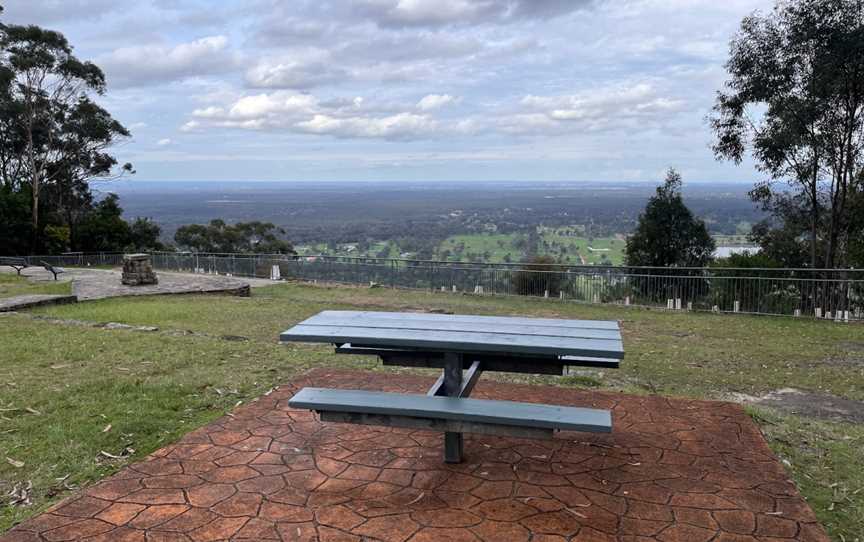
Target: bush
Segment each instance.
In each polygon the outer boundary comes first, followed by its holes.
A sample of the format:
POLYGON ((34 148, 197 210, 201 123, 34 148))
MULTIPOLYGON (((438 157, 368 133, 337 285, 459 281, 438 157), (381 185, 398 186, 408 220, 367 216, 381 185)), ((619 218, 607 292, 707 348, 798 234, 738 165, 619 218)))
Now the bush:
POLYGON ((557 297, 561 289, 561 267, 556 265, 556 261, 551 256, 536 256, 527 261, 520 270, 516 271, 512 279, 513 290, 519 295, 542 296, 548 292, 549 296, 557 297))

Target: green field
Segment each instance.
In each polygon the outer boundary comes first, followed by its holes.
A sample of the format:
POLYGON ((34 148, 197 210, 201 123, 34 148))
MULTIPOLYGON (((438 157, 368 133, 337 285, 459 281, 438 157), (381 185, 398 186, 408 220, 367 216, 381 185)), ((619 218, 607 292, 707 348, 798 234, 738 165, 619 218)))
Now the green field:
MULTIPOLYGON (((561 263, 595 265, 622 265, 624 258, 624 240, 618 236, 597 238, 585 236, 583 228, 576 226, 553 228, 538 227, 536 244, 531 247, 533 253, 551 256, 561 263)), ((529 237, 523 234, 476 234, 451 236, 440 245, 438 254, 441 259, 460 261, 518 262, 523 260, 529 245, 529 237)))
MULTIPOLYGON (((618 371, 585 370, 577 378, 490 376, 496 378, 570 386, 593 386, 633 393, 723 399, 734 393, 756 396, 790 386, 859 401, 864 400, 864 345, 860 326, 796 319, 664 312, 517 298, 481 297, 348 287, 319 287, 285 284, 254 290, 251 298, 196 296, 121 298, 39 309, 35 314, 72 320, 66 322, 35 319, 23 314, 0 316, 0 504, 13 488, 32 484, 32 506, 0 505, 0 531, 42 510, 79 487, 85 486, 227 412, 240 401, 248 401, 311 367, 346 366, 388 371, 370 359, 335 355, 327 346, 277 344, 277 333, 323 309, 433 310, 469 313, 621 320, 627 356, 618 371), (82 321, 158 326, 158 333, 103 329, 80 325, 82 321), (103 451, 123 458, 107 459, 103 451)), ((755 408, 750 411, 804 495, 835 539, 852 541, 864 531, 864 425, 832 422, 784 411, 755 408)))
POLYGON ((615 236, 609 237, 589 237, 584 235, 584 228, 573 226, 568 227, 548 228, 539 228, 540 242, 538 253, 551 255, 560 261, 576 264, 583 263, 589 265, 622 265, 624 261, 624 254, 625 242, 622 237, 615 236))
POLYGON ((469 235, 458 235, 449 237, 442 242, 438 250, 438 257, 443 260, 456 261, 478 261, 498 263, 505 262, 517 262, 522 260, 527 241, 526 236, 515 234, 473 234, 469 235))
MULTIPOLYGON (((622 235, 595 238, 587 235, 583 226, 567 226, 554 228, 538 227, 535 237, 522 233, 499 234, 493 233, 460 234, 448 237, 436 246, 432 258, 447 261, 466 261, 500 263, 517 263, 525 260, 527 254, 550 255, 561 263, 595 265, 623 265, 625 241, 622 235)), ((365 245, 358 243, 331 244, 319 243, 296 246, 300 255, 325 255, 416 259, 418 255, 392 241, 378 241, 365 245)))

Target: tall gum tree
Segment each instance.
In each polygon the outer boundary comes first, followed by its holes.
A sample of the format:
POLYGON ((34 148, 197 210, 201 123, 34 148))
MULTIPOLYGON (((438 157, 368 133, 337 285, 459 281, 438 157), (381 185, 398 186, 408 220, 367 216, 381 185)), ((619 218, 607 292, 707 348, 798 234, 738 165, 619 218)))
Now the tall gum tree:
POLYGON ((117 169, 117 160, 106 150, 118 141, 130 135, 127 129, 90 98, 105 93, 105 76, 95 64, 79 60, 73 53, 71 46, 62 34, 36 26, 0 25, 0 109, 9 114, 0 125, 0 130, 11 135, 1 143, 5 148, 1 152, 4 181, 10 185, 19 178, 25 178, 30 187, 32 232, 31 250, 38 250, 40 230, 40 198, 43 186, 50 183, 82 183, 94 178, 111 178, 133 170, 129 163, 117 169), (9 145, 17 145, 17 149, 9 149, 9 145))
POLYGON ((811 267, 832 268, 848 264, 848 248, 856 233, 852 208, 862 191, 862 152, 864 144, 864 4, 861 0, 791 0, 778 2, 772 12, 765 14, 757 12, 745 18, 730 44, 730 53, 726 68, 730 77, 718 95, 710 121, 715 137, 713 148, 718 158, 740 163, 749 151, 757 166, 769 178, 756 184, 749 196, 777 219, 788 225, 805 215, 811 267))

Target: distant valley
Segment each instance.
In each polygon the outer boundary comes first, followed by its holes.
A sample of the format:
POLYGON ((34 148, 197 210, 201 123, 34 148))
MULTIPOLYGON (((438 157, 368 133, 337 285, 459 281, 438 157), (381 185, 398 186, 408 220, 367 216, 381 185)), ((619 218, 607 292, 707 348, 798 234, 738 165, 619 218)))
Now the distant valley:
MULTIPOLYGON (((532 254, 549 254, 559 261, 574 264, 622 264, 625 239, 656 185, 647 182, 499 183, 301 183, 150 182, 133 180, 96 186, 98 191, 118 193, 127 218, 150 217, 162 227, 164 240, 171 241, 178 226, 221 218, 228 222, 269 221, 285 230, 285 236, 303 254, 319 254, 470 261, 517 262, 532 254)), ((747 197, 748 183, 692 183, 685 186, 685 200, 695 214, 706 220, 719 245, 744 245, 751 225, 763 217, 747 197)))

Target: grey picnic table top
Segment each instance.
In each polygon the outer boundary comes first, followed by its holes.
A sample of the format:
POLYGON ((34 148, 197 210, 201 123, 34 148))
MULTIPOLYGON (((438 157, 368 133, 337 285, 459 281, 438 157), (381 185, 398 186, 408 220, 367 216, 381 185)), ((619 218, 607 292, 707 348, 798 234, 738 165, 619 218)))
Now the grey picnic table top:
POLYGON ((281 342, 319 342, 339 345, 349 343, 356 346, 393 348, 419 351, 473 353, 500 353, 510 355, 541 356, 577 356, 623 360, 624 351, 618 322, 610 321, 438 314, 361 311, 323 311, 280 334, 281 342))

